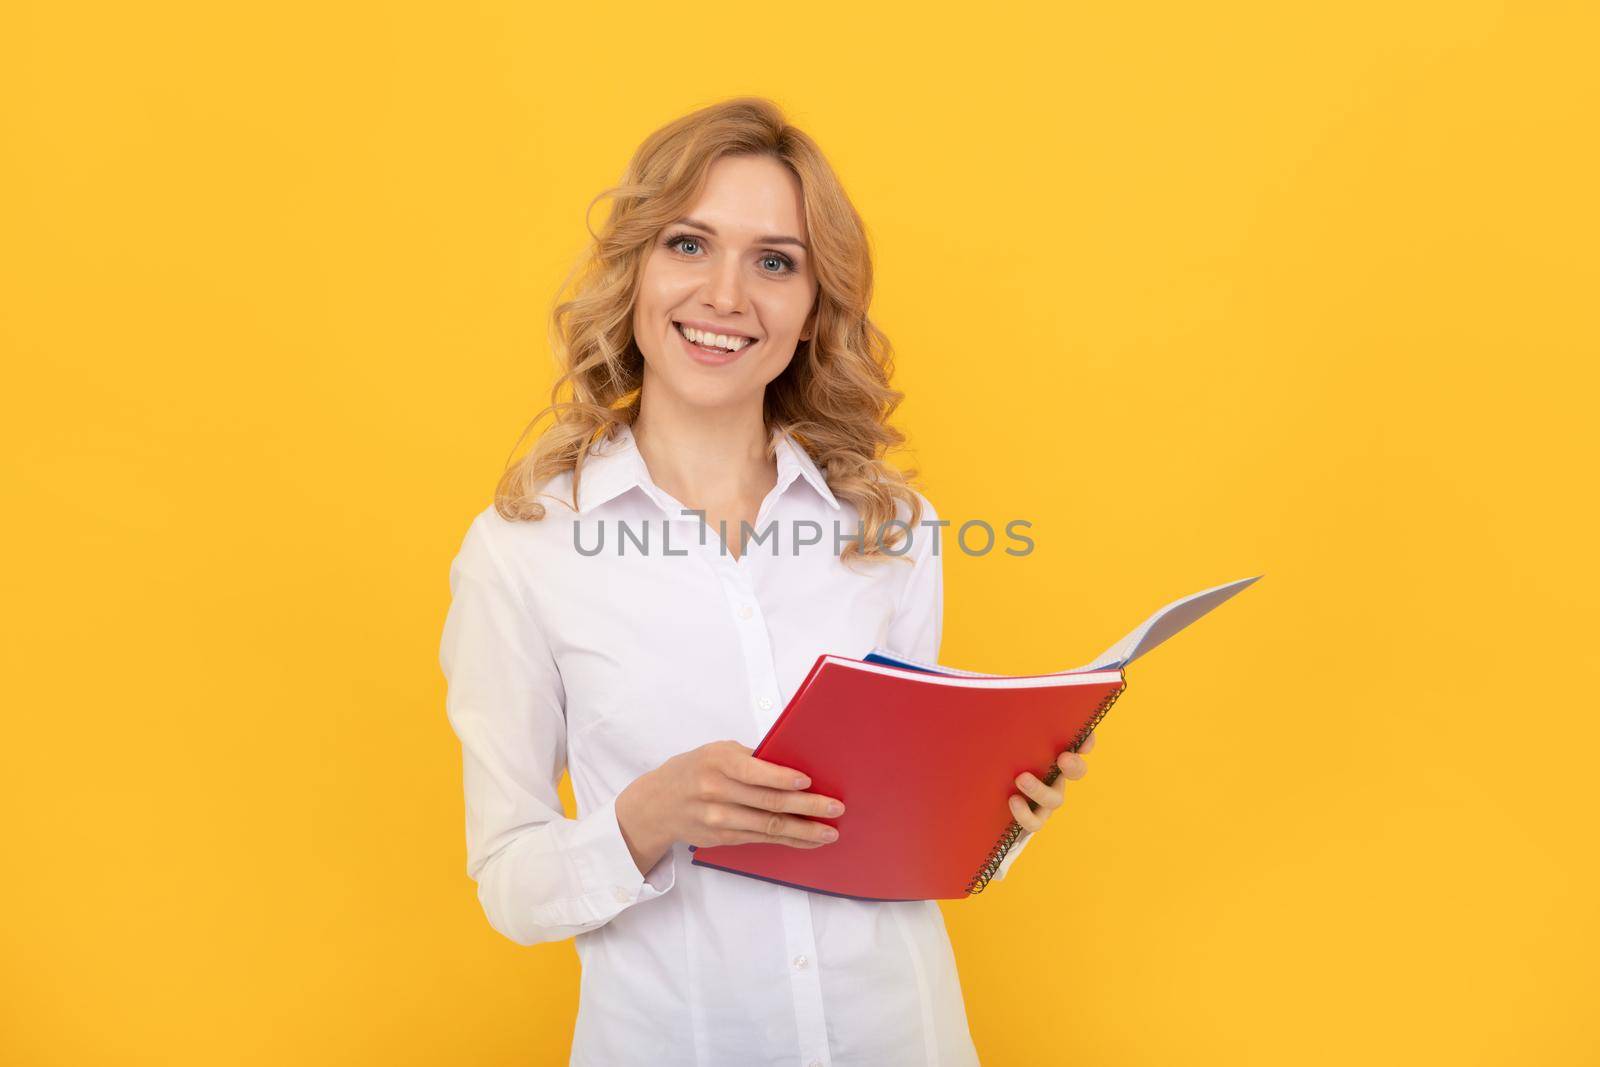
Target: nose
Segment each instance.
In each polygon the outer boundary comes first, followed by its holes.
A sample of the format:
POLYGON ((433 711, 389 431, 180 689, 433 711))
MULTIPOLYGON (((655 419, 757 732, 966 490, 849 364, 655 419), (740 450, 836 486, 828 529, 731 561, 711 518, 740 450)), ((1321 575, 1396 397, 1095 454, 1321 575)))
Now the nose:
POLYGON ((739 258, 730 256, 721 258, 707 275, 702 297, 707 307, 713 309, 716 314, 724 316, 743 311, 746 300, 739 258))

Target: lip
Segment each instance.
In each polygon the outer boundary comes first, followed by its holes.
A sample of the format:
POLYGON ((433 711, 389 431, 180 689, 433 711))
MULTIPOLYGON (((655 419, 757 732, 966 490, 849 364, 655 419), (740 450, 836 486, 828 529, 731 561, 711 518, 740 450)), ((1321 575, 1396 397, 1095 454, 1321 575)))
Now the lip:
POLYGON ((700 320, 672 320, 678 324, 697 329, 707 333, 733 335, 748 337, 753 336, 744 334, 738 329, 732 329, 712 323, 700 320))
MULTIPOLYGON (((704 365, 721 366, 735 362, 761 342, 759 340, 753 341, 738 351, 719 355, 706 350, 688 340, 674 322, 673 332, 687 352, 694 360, 704 365)), ((685 325, 695 326, 694 322, 686 322, 685 325)))

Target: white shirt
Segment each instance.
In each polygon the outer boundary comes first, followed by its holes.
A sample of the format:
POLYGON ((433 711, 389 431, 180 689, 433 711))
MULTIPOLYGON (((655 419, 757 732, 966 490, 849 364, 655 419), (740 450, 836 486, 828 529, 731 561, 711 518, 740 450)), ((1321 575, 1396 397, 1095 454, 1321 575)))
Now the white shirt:
MULTIPOLYGON (((943 630, 942 552, 956 542, 931 525, 917 528, 905 561, 840 562, 834 543, 859 532, 859 512, 834 496, 815 463, 790 435, 777 434, 777 482, 760 507, 753 529, 772 533, 734 557, 700 518, 654 484, 630 430, 595 445, 580 478, 580 510, 571 511, 571 474, 559 475, 544 488, 545 519, 510 523, 489 507, 472 521, 450 570, 452 596, 439 655, 448 682, 447 713, 463 747, 468 871, 491 927, 521 945, 572 938, 583 966, 571 1064, 613 1067, 632 1064, 839 1067, 977 1064, 950 942, 937 901, 871 902, 813 893, 691 864, 687 843, 678 842, 642 877, 616 824, 615 798, 629 783, 679 753, 724 738, 755 748, 820 653, 862 657, 876 645, 936 662, 943 630), (563 768, 569 769, 580 816, 566 819, 557 790, 563 768)), ((1002 878, 1028 838, 1024 834, 995 875, 1002 878)), ((924 496, 924 524, 938 520, 924 496)), ((907 773, 889 757, 884 773, 907 773)), ((836 824, 848 835, 849 811, 836 824)))

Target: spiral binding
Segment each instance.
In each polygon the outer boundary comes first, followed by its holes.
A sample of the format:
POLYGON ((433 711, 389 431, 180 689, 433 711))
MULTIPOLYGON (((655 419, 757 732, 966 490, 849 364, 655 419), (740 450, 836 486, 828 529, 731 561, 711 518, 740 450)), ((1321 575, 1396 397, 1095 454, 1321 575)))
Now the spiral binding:
MULTIPOLYGON (((989 857, 968 885, 966 892, 970 895, 981 892, 993 878, 1004 858, 1024 830, 1014 818, 989 853, 989 857)), ((1100 722, 1127 687, 1125 675, 1122 684, 1107 694, 1088 723, 1069 748, 1075 752, 1100 722)), ((1053 763, 1050 769, 1040 780, 1046 785, 1052 784, 1060 774, 1059 763, 1053 763)))

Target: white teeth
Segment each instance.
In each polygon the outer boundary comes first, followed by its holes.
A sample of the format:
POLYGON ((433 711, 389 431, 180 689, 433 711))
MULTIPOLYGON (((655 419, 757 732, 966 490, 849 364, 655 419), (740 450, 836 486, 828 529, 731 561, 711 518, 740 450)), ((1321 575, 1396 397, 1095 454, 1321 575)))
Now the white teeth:
POLYGON ((717 347, 735 353, 752 342, 748 339, 743 337, 709 333, 687 326, 676 324, 681 333, 692 342, 710 347, 717 347))

